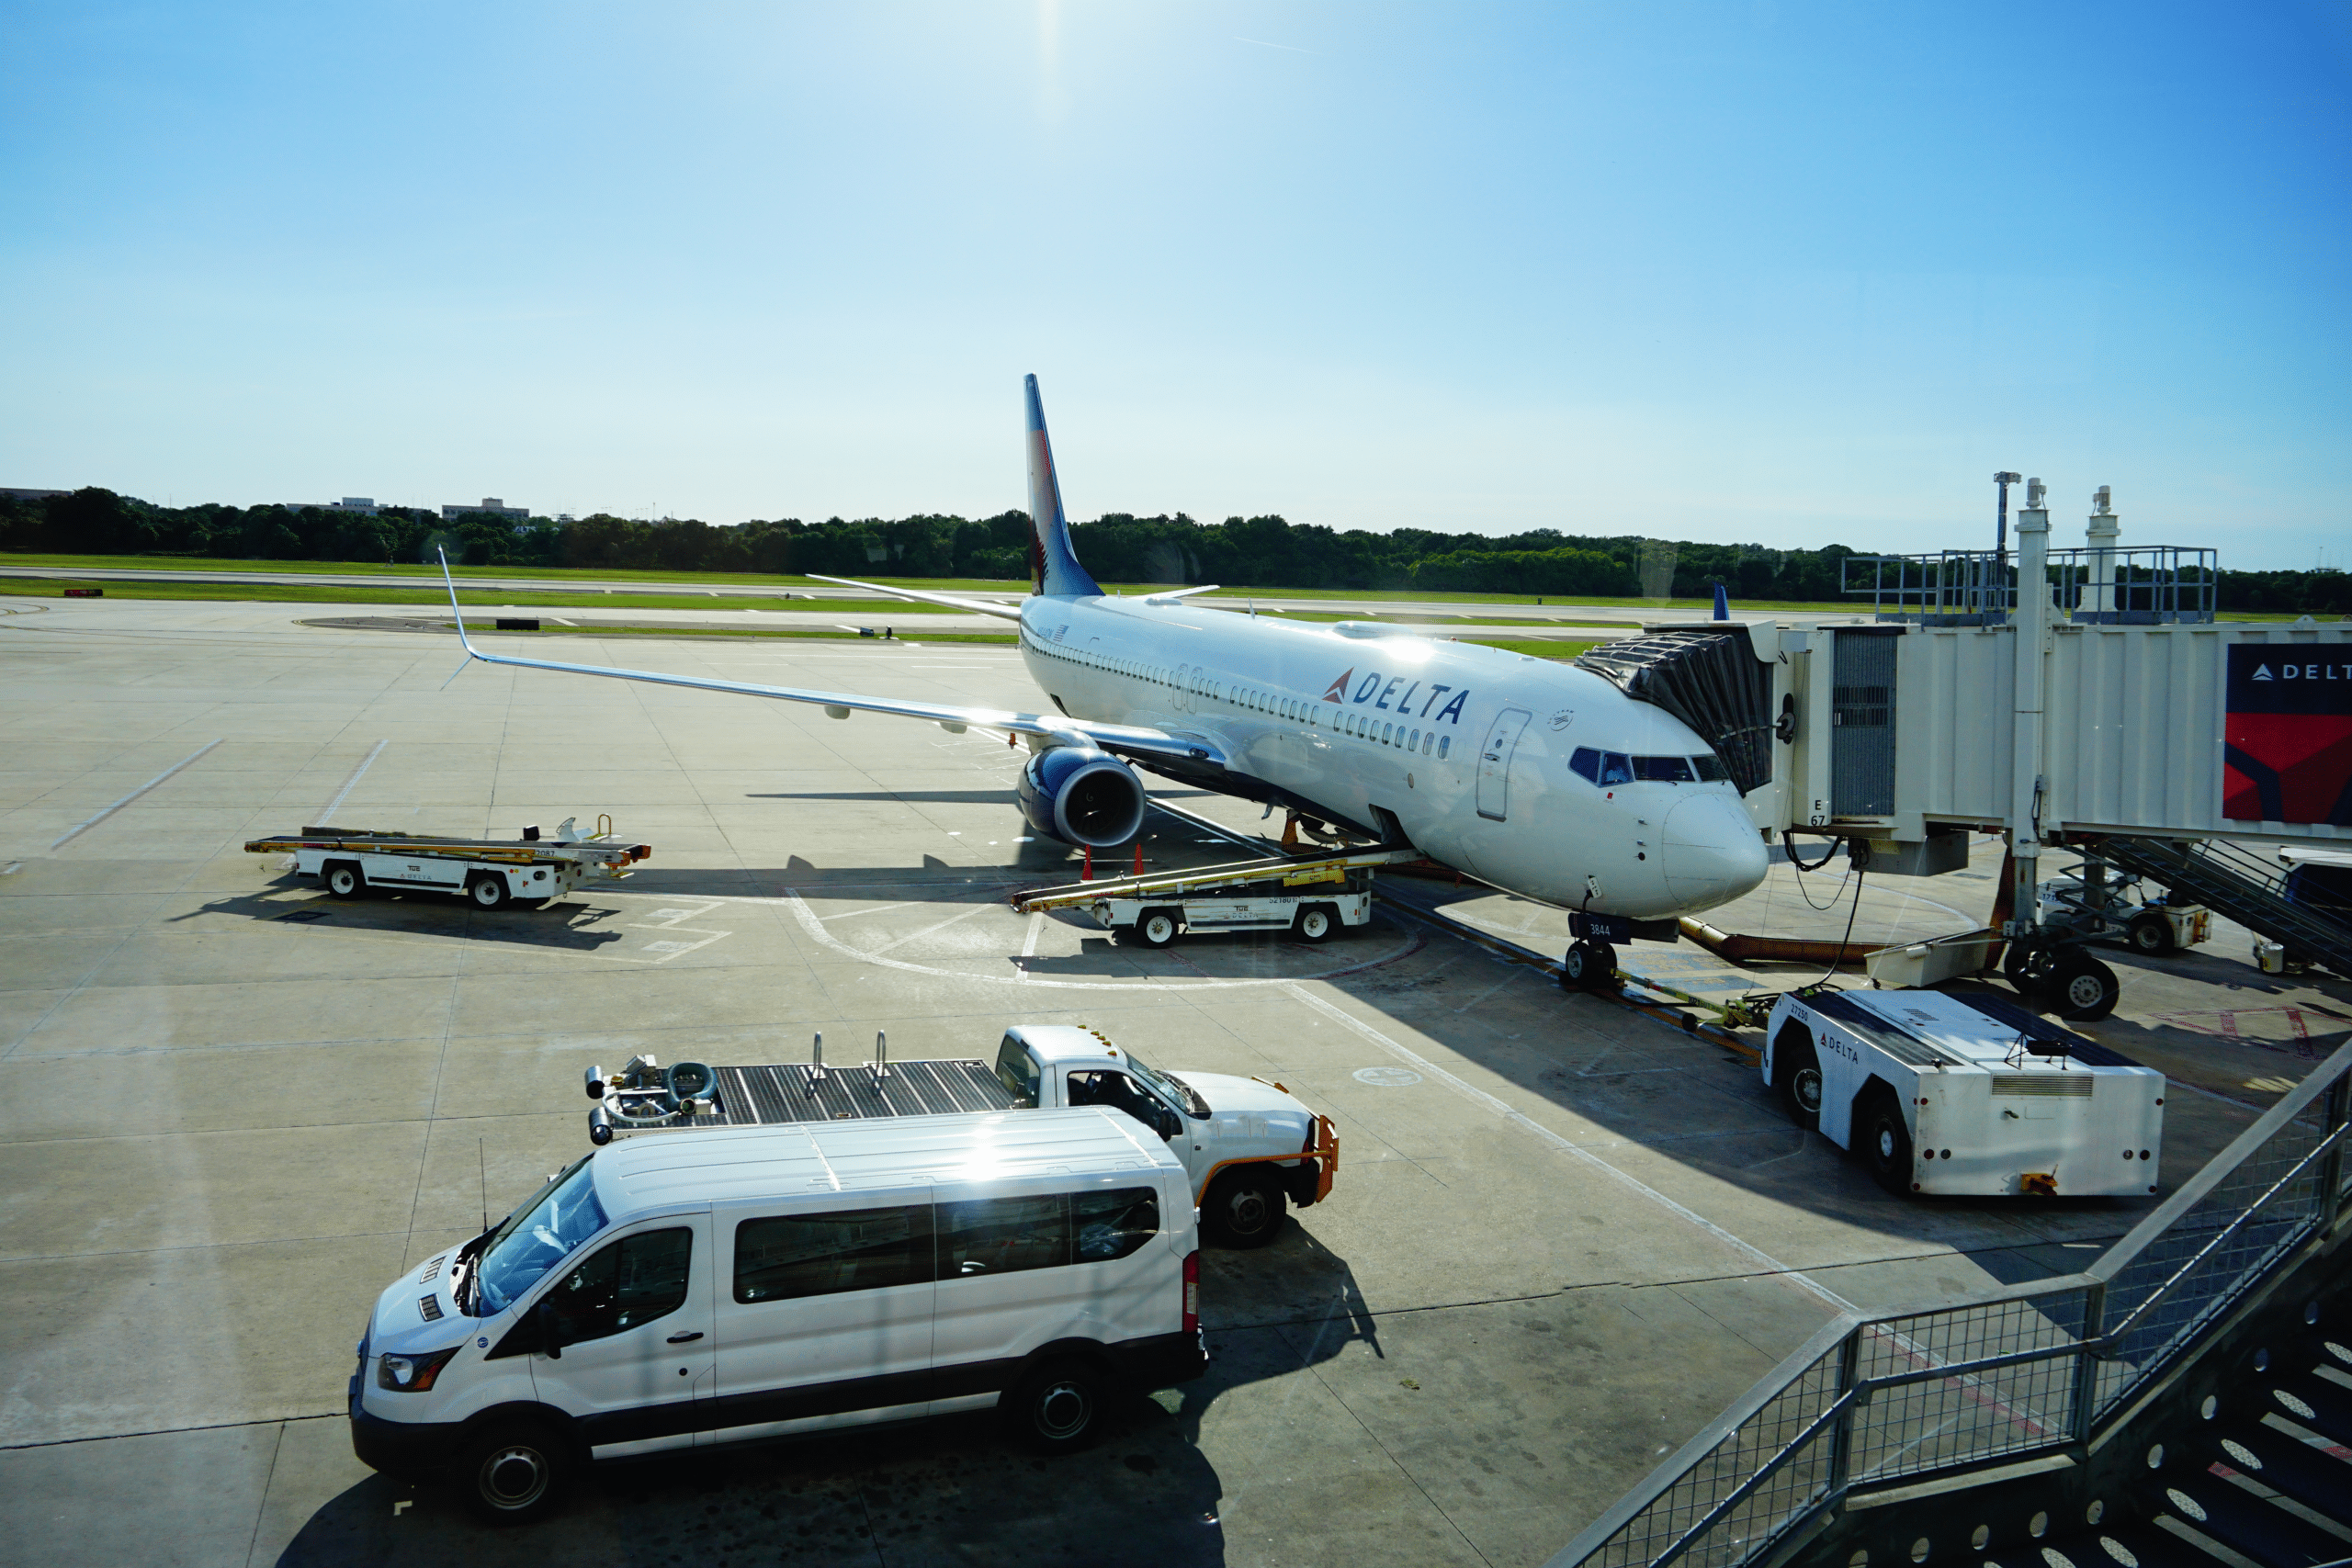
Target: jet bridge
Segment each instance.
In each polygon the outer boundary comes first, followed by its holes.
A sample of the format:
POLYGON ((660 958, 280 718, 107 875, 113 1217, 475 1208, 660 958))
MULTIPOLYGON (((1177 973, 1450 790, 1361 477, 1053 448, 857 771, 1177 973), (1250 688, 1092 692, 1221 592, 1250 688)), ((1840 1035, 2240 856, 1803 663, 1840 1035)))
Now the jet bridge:
MULTIPOLYGON (((1756 658, 1769 669, 1776 726, 1769 783, 1746 797, 1758 827, 1866 842, 1870 867, 1920 874, 1962 869, 1970 830, 2005 831, 2012 843, 2014 917, 2002 934, 2030 942, 2038 932, 2041 848, 2064 843, 2097 856, 2101 845, 2210 843, 2352 847, 2352 624, 2220 622, 2215 551, 2180 547, 2123 547, 2107 489, 2099 490, 2084 547, 2052 550, 2043 487, 2035 479, 2017 521, 2016 550, 1849 558, 1846 587, 1863 603, 1852 617, 1790 618, 1747 626, 1756 658)), ((2309 954, 2329 950, 2284 913, 2289 898, 2213 857, 2150 849, 2132 865, 2309 954), (2227 902, 2211 886, 2234 875, 2227 902)))

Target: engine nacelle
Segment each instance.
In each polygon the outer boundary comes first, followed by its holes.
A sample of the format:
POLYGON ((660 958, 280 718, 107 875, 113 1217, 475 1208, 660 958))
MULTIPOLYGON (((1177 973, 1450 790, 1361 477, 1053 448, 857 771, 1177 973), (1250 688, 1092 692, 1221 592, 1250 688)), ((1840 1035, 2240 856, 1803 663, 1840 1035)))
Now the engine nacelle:
POLYGON ((1053 747, 1033 755, 1019 775, 1018 793, 1023 816, 1034 829, 1067 843, 1104 849, 1131 841, 1140 832, 1147 803, 1142 783, 1125 762, 1092 747, 1053 747))

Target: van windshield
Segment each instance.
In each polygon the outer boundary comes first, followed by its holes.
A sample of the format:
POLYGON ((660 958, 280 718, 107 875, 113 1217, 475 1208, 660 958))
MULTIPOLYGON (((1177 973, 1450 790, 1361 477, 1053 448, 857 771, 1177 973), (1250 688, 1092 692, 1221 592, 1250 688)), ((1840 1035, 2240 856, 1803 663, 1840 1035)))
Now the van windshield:
POLYGON ((1127 1064, 1133 1072, 1173 1105, 1183 1109, 1195 1119, 1206 1119, 1211 1113, 1211 1109, 1201 1097, 1185 1083, 1152 1068, 1131 1050, 1125 1050, 1127 1064))
POLYGON ((589 1156, 575 1163, 510 1214, 492 1235, 478 1263, 471 1308, 474 1316, 494 1316, 514 1303, 541 1277, 606 1225, 607 1218, 595 1196, 589 1156))

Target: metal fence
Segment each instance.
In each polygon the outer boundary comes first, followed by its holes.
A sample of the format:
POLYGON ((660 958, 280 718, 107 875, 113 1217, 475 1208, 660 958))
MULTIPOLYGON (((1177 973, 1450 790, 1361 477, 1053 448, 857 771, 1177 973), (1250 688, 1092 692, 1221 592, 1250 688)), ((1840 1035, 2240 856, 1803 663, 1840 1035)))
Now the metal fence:
MULTIPOLYGON (((2056 548, 2047 551, 2044 576, 2052 604, 2075 623, 2125 625, 2211 623, 2216 616, 2218 584, 2217 551, 2208 547, 2161 546, 2056 548)), ((1876 619, 1944 626, 2006 625, 2017 604, 2019 568, 2009 552, 1950 549, 1916 555, 1844 557, 1840 561, 1842 593, 1871 598, 1876 619)))
POLYGON ((1730 1567, 1750 1561, 1799 1522, 1848 1491, 2082 1444, 2301 1244, 2329 1232, 2346 1211, 2346 1099, 2352 1095, 2352 1044, 2338 1051, 2087 1270, 1890 1315, 1835 1320, 1552 1560, 1550 1568, 1730 1567))

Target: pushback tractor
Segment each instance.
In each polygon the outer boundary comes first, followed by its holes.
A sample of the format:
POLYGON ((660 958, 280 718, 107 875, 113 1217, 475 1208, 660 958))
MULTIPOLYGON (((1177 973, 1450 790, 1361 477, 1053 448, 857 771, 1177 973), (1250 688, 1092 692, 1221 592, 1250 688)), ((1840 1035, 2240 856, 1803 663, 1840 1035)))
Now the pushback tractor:
POLYGON ((2058 1196, 2143 1196, 2157 1190, 2165 1081, 2162 1074, 1990 994, 1815 988, 1786 995, 1773 1007, 1761 1071, 1794 1121, 1857 1156, 1884 1188, 1901 1194, 2058 1196))

